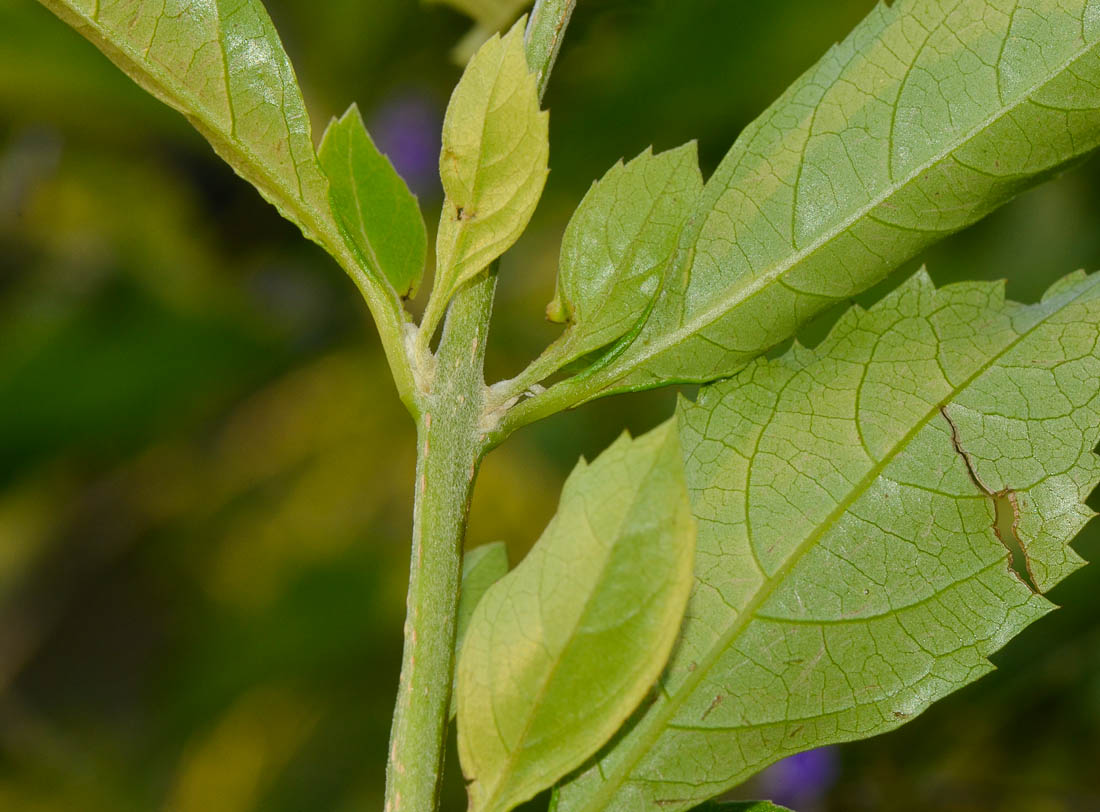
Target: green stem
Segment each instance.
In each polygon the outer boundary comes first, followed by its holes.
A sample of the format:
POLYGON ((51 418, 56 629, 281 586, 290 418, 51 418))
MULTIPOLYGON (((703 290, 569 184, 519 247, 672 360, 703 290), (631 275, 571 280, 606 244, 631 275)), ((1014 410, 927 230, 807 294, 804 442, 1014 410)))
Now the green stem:
POLYGON ((387 771, 386 812, 429 812, 436 809, 442 772, 453 671, 453 655, 463 542, 468 508, 477 468, 486 446, 481 424, 484 403, 483 358, 496 280, 495 268, 458 292, 444 326, 430 391, 421 396, 412 546, 403 661, 391 737, 387 771))
POLYGON ((540 100, 544 94, 567 28, 576 4, 576 0, 536 0, 529 19, 526 34, 528 64, 535 74, 540 100))
POLYGON ((409 350, 409 336, 411 324, 402 303, 376 291, 377 283, 369 279, 360 265, 350 258, 342 257, 332 245, 326 244, 325 249, 338 258, 341 265, 362 293, 373 318, 400 400, 416 419, 416 360, 409 350))
MULTIPOLYGON (((468 509, 478 465, 489 445, 485 415, 487 390, 484 381, 484 355, 496 285, 497 264, 462 288, 450 304, 434 363, 418 384, 415 411, 418 415, 418 453, 415 488, 413 534, 403 661, 389 749, 385 812, 433 812, 438 808, 454 663, 454 643, 463 545, 468 509)), ((528 63, 538 76, 540 93, 544 90, 575 0, 538 0, 528 30, 528 63)))
MULTIPOLYGON (((564 380, 536 393, 529 392, 530 387, 517 394, 512 387, 508 391, 514 396, 522 399, 517 403, 510 403, 511 399, 505 400, 498 408, 502 413, 490 430, 490 447, 497 446, 518 429, 566 410, 574 408, 602 394, 603 376, 595 375, 589 377, 582 374, 564 380)), ((503 394, 494 391, 494 402, 503 400, 503 394)), ((512 380, 504 383, 511 384, 512 380)))
POLYGON ((490 388, 490 397, 489 406, 490 410, 508 409, 523 397, 531 395, 544 381, 557 372, 569 361, 568 356, 561 349, 563 344, 560 340, 550 346, 524 370, 514 377, 494 383, 490 388))

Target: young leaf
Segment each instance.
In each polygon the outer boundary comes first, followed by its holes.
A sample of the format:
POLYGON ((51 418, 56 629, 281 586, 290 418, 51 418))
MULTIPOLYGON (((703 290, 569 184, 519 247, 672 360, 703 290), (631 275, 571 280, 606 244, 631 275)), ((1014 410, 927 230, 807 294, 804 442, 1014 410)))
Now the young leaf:
POLYGON ((378 278, 388 280, 398 295, 413 296, 423 272, 427 248, 426 227, 416 199, 386 157, 380 153, 367 131, 357 107, 353 105, 342 118, 331 122, 322 139, 319 154, 321 165, 328 178, 333 211, 358 252, 362 255, 364 265, 372 269, 378 278))
POLYGON ((695 531, 686 489, 676 426, 670 423, 636 440, 623 436, 591 464, 581 462, 564 485, 560 508, 533 550, 519 566, 489 589, 476 609, 460 656, 458 672, 458 741, 463 770, 468 780, 471 812, 505 812, 554 783, 601 747, 642 700, 662 670, 677 633, 691 586, 695 531))
POLYGON ((720 793, 777 759, 827 743, 863 738, 892 729, 992 669, 987 657, 1052 607, 1027 581, 1046 591, 1082 563, 1066 545, 1093 514, 1081 503, 1100 479, 1100 459, 1092 452, 1100 435, 1100 275, 1071 277, 1033 307, 1004 302, 1002 285, 972 282, 935 290, 923 272, 869 311, 851 310, 816 351, 797 346, 777 361, 759 360, 731 380, 704 388, 695 404, 682 403, 679 413, 689 485, 699 529, 695 587, 680 640, 663 679, 661 695, 596 764, 562 788, 558 812, 623 812, 640 809, 683 810, 720 793))
POLYGON ((800 325, 831 305, 865 289, 935 240, 973 223, 1017 193, 1095 148, 1100 140, 1100 17, 1092 0, 996 2, 989 0, 901 0, 876 6, 868 17, 743 133, 710 180, 686 227, 663 294, 636 341, 576 390, 576 399, 682 381, 703 382, 731 375, 763 351, 789 338, 800 325))
POLYGON ((664 277, 665 267, 674 251, 684 217, 703 189, 694 143, 655 156, 649 149, 625 165, 618 163, 589 191, 571 219, 563 237, 557 295, 546 311, 552 320, 570 323, 559 344, 565 363, 615 341, 630 331, 647 313, 664 277))
POLYGON ((184 114, 237 173, 253 184, 281 213, 322 244, 334 231, 325 178, 315 156, 309 118, 292 68, 269 17, 259 0, 191 0, 187 2, 136 3, 125 0, 40 0, 44 5, 80 32, 152 95, 184 114))
POLYGON ((502 38, 494 35, 471 59, 451 98, 444 121, 440 170, 445 196, 437 238, 437 269, 432 296, 437 308, 445 304, 460 286, 481 271, 513 245, 528 224, 540 197, 548 171, 548 114, 540 109, 534 76, 529 73, 523 43, 523 19, 502 38))
MULTIPOLYGON (((455 648, 456 662, 461 653, 468 627, 476 607, 487 590, 495 583, 507 574, 509 567, 507 548, 505 542, 494 542, 474 548, 465 553, 463 560, 460 595, 456 621, 456 637, 455 648)), ((456 689, 452 694, 450 717, 454 718, 457 712, 456 689)), ((454 683, 457 689, 457 670, 454 683)))

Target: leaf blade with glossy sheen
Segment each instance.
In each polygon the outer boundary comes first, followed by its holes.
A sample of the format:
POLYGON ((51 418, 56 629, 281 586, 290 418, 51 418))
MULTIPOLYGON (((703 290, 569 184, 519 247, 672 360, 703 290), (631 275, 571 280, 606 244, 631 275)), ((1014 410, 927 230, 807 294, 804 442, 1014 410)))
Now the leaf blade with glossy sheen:
POLYGON ((685 215, 704 188, 694 143, 658 155, 648 150, 625 165, 620 162, 592 187, 571 218, 563 239, 556 297, 547 310, 550 319, 570 323, 559 344, 565 363, 620 339, 647 313, 663 279, 666 264, 671 260, 685 215))
POLYGON ((458 673, 459 750, 474 812, 504 812, 548 787, 604 744, 644 697, 663 667, 677 632, 691 582, 695 530, 688 503, 676 427, 668 424, 638 439, 621 438, 590 465, 582 461, 564 486, 560 509, 525 561, 488 591, 476 609, 460 657, 458 673))
POLYGON ((423 274, 427 250, 426 227, 416 199, 390 162, 376 147, 367 130, 357 107, 353 105, 343 116, 331 122, 322 139, 318 155, 323 169, 328 178, 333 211, 367 266, 371 268, 379 279, 387 279, 399 296, 413 296, 423 274))
POLYGON ((463 284, 488 266, 515 243, 527 225, 540 198, 548 171, 548 113, 540 110, 535 78, 529 71, 523 44, 523 19, 503 37, 493 36, 473 56, 452 96, 445 115, 440 170, 445 196, 437 238, 437 270, 432 296, 445 302, 463 284))
POLYGON ((1011 566, 1011 556, 997 534, 997 501, 1010 497, 1020 511, 1016 525, 1036 583, 1044 591, 1081 565, 1067 543, 1092 515, 1082 502, 1100 479, 1100 459, 1092 452, 1100 432, 1100 276, 1075 275, 1056 286, 1038 306, 1005 303, 1002 286, 976 282, 936 290, 922 273, 869 311, 852 310, 816 351, 798 347, 775 361, 759 360, 729 381, 704 388, 696 404, 683 404, 679 414, 694 511, 700 523, 695 590, 661 696, 600 761, 561 790, 560 812, 685 809, 730 787, 779 758, 819 745, 875 735, 904 723, 937 699, 990 671, 988 656, 1051 607, 1011 566))
POLYGON ((744 131, 711 179, 682 236, 678 261, 659 302, 638 338, 598 374, 599 395, 683 381, 703 382, 730 375, 763 352, 789 338, 803 324, 824 309, 867 288, 935 240, 971 224, 1025 188, 1094 149, 1100 141, 1100 17, 1096 0, 996 2, 992 0, 899 0, 891 5, 879 4, 861 24, 744 131))

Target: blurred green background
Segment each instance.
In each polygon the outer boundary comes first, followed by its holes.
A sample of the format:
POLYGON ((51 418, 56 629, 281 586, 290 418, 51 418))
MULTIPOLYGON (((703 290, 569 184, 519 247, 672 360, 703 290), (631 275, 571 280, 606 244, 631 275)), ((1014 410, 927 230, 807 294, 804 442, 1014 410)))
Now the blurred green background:
MULTIPOLYGON (((398 674, 411 493, 413 431, 389 381, 364 306, 340 271, 227 169, 182 118, 147 97, 84 41, 31 0, 0 0, 0 809, 33 812, 380 810, 389 717, 398 674)), ((552 133, 551 179, 532 228, 503 264, 489 365, 493 378, 513 374, 555 336, 541 314, 552 294, 558 242, 570 212, 592 181, 620 158, 698 138, 705 173, 711 171, 742 127, 872 8, 872 0, 582 0, 547 97, 552 133)), ((1000 671, 942 703, 897 733, 780 765, 740 791, 778 795, 803 812, 818 810, 1100 810, 1100 566, 1069 578, 1051 597, 1065 608, 1035 626, 997 657, 1000 671)), ((268 0, 320 132, 328 118, 358 101, 376 138, 414 186, 432 224, 440 203, 435 168, 441 114, 459 71, 448 55, 470 24, 446 8, 402 0, 268 0)), ((1007 278, 1010 295, 1030 302, 1066 271, 1100 268, 1100 165, 1093 160, 923 256, 936 280, 1007 278)), ((524 431, 487 460, 475 495, 468 544, 507 539, 517 562, 554 510, 561 480, 580 454, 594 455, 626 426, 640 432, 668 416, 674 392, 608 399, 524 431)), ((461 777, 452 755, 444 809, 463 810, 461 777)), ((1094 525, 1076 545, 1087 558, 1100 555, 1100 530, 1094 525)), ((806 331, 810 342, 827 327, 827 319, 806 331)))

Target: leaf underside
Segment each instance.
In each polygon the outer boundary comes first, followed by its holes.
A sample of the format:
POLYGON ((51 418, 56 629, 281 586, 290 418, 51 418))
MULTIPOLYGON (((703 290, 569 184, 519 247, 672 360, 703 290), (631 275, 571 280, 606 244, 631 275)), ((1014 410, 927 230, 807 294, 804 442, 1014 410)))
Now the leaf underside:
POLYGON ((436 242, 437 270, 432 296, 446 300, 463 284, 488 266, 516 242, 528 224, 541 195, 548 172, 548 113, 540 110, 535 80, 528 68, 523 42, 523 19, 503 37, 494 36, 472 57, 450 100, 444 120, 440 169, 445 195, 436 242))
POLYGON ((1052 607, 1027 581, 1044 593, 1083 563, 1067 544, 1093 514, 1082 503, 1100 479, 1100 459, 1092 452, 1100 435, 1100 275, 1067 277, 1033 307, 1006 302, 999 284, 967 283, 935 290, 923 271, 870 310, 852 309, 816 351, 797 346, 778 360, 759 360, 730 380, 703 388, 696 403, 682 402, 679 413, 689 487, 699 528, 696 583, 678 645, 660 682, 659 696, 593 764, 561 788, 558 812, 684 810, 731 787, 774 761, 805 749, 887 732, 992 669, 987 657, 1052 607), (996 520, 998 502, 1011 504, 1017 513, 1007 528, 996 520), (1020 545, 1027 572, 1013 570, 1009 541, 1020 545))
POLYGON ((815 314, 867 288, 934 241, 971 224, 1021 191, 1094 149, 1100 138, 1100 3, 1093 0, 900 0, 890 5, 879 4, 862 23, 745 130, 709 181, 687 220, 660 296, 637 339, 601 364, 598 389, 583 398, 677 382, 704 382, 731 375, 764 351, 784 341, 815 314))
POLYGON ((491 587, 477 606, 464 642, 458 666, 458 744, 473 812, 504 812, 548 787, 597 751, 637 706, 653 684, 669 656, 691 588, 695 530, 683 476, 682 454, 675 425, 668 424, 633 441, 625 435, 591 464, 581 462, 564 487, 558 512, 532 551, 518 567, 491 587))
POLYGON ((618 163, 589 191, 573 215, 563 237, 556 297, 546 311, 551 320, 569 322, 569 327, 559 342, 563 364, 612 343, 628 333, 648 312, 651 300, 657 295, 688 209, 696 203, 703 186, 694 143, 657 155, 648 150, 626 164, 618 163))

